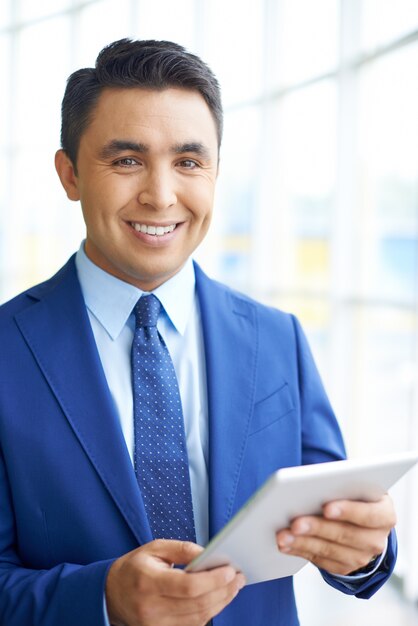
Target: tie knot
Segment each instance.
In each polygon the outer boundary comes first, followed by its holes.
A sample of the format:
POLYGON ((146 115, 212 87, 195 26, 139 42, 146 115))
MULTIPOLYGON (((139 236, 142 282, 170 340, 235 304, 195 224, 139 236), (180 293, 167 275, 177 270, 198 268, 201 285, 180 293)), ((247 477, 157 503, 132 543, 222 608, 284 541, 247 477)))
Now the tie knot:
POLYGON ((134 312, 136 319, 136 327, 151 327, 156 326, 161 307, 161 303, 155 295, 151 294, 146 296, 142 296, 138 301, 134 308, 134 312))

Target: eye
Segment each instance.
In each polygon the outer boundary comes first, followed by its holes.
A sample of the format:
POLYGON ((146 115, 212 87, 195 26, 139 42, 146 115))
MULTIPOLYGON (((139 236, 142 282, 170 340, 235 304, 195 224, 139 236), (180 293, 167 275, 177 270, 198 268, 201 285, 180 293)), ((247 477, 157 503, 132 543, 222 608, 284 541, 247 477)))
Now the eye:
POLYGON ((180 162, 180 164, 181 166, 186 169, 192 170, 200 167, 198 163, 195 161, 191 159, 185 159, 180 162))
POLYGON ((135 166, 139 164, 137 160, 133 158, 129 157, 125 157, 114 162, 114 165, 119 166, 125 168, 129 168, 135 166))

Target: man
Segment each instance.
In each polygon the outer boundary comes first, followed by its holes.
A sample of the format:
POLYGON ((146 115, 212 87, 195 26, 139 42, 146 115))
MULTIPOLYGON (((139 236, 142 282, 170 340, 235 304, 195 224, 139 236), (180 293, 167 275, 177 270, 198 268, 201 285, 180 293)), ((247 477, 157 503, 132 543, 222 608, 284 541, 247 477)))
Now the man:
MULTIPOLYGON (((56 169, 69 199, 81 202, 87 235, 79 251, 52 279, 23 293, 0 309, 1 372, 0 415, 0 623, 9 626, 88 626, 108 624, 134 626, 200 626, 212 620, 215 626, 296 626, 298 621, 290 578, 245 587, 245 578, 228 566, 192 575, 175 566, 187 564, 257 488, 278 467, 344 458, 343 441, 300 327, 292 316, 267 308, 209 279, 189 258, 207 233, 211 218, 222 131, 222 112, 217 81, 204 63, 174 43, 121 40, 102 50, 94 69, 83 69, 70 76, 62 108, 62 149, 56 154, 56 169), (170 415, 168 420, 158 407, 165 397, 170 415), (155 321, 141 319, 156 307, 155 321)), ((322 517, 301 518, 277 534, 278 549, 308 558, 321 569, 325 579, 336 588, 363 598, 372 595, 390 575, 395 561, 394 511, 389 497, 375 503, 346 502, 328 503, 322 517)))

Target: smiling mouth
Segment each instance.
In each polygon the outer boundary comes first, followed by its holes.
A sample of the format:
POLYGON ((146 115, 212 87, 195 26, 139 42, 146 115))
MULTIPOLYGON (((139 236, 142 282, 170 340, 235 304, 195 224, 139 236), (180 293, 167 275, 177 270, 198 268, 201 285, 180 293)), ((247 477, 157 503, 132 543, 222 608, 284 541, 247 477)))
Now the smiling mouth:
POLYGON ((163 236, 169 233, 173 232, 177 225, 178 224, 173 224, 166 226, 162 226, 148 225, 134 222, 130 222, 131 226, 138 232, 145 234, 157 236, 163 236))

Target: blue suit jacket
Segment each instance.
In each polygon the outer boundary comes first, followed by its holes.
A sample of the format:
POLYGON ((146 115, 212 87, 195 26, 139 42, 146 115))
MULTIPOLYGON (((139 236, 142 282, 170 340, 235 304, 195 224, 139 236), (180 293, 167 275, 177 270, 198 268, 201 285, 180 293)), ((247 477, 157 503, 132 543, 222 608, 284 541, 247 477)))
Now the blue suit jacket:
MULTIPOLYGON (((11 626, 93 626, 103 624, 103 592, 107 571, 114 559, 152 539, 141 496, 99 358, 76 273, 73 258, 52 279, 25 292, 0 308, 0 624, 11 626)), ((343 458, 344 450, 341 435, 299 325, 294 317, 261 305, 209 279, 196 267, 197 288, 201 307, 207 365, 210 445, 210 533, 215 534, 268 476, 279 467, 343 458)), ((298 623, 291 578, 246 587, 214 622, 215 626, 294 626, 298 623)), ((387 579, 388 571, 378 573, 356 590, 358 596, 368 597, 387 579)), ((393 568, 395 538, 391 537, 386 570, 393 568)))

